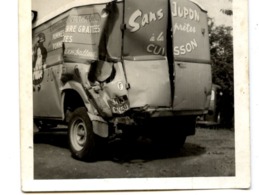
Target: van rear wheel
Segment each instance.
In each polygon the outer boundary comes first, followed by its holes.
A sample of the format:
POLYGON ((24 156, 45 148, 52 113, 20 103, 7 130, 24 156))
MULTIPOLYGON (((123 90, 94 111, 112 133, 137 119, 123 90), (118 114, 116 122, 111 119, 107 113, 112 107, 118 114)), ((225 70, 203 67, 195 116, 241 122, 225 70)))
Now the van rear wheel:
POLYGON ((84 107, 79 107, 73 111, 69 121, 69 126, 68 133, 70 149, 72 156, 78 159, 83 160, 93 160, 94 154, 94 150, 96 146, 95 140, 95 136, 93 130, 92 123, 88 116, 87 111, 84 107))
POLYGON ((154 134, 153 135, 154 138, 163 149, 170 151, 178 151, 182 148, 185 143, 186 139, 188 135, 194 135, 195 133, 195 117, 167 117, 163 118, 159 118, 153 121, 155 122, 150 124, 150 129, 153 129, 154 134))
POLYGON ((174 136, 173 142, 173 146, 176 150, 180 150, 183 146, 185 144, 186 138, 187 136, 183 134, 181 134, 177 135, 175 138, 174 136))

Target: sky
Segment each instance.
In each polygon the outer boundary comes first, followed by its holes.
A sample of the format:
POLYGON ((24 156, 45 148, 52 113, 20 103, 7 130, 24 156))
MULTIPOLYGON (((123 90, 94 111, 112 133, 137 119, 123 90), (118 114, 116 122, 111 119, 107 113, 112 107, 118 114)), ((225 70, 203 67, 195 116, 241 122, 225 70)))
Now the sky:
POLYGON ((208 12, 209 17, 211 17, 215 19, 215 24, 218 25, 233 26, 232 22, 233 18, 232 16, 228 16, 219 11, 222 9, 232 9, 232 3, 228 0, 192 0, 194 1, 201 5, 202 5, 203 9, 204 7, 208 12))
MULTIPOLYGON (((220 13, 220 9, 225 9, 231 8, 232 4, 229 0, 193 0, 203 7, 204 9, 208 11, 209 18, 210 17, 211 17, 215 19, 215 25, 219 25, 232 26, 232 17, 226 15, 221 12, 220 13)), ((32 9, 38 11, 38 16, 40 17, 45 14, 50 10, 52 11, 66 3, 73 1, 74 0, 56 0, 52 1, 48 0, 32 0, 32 9), (45 3, 49 1, 50 3, 45 3)))

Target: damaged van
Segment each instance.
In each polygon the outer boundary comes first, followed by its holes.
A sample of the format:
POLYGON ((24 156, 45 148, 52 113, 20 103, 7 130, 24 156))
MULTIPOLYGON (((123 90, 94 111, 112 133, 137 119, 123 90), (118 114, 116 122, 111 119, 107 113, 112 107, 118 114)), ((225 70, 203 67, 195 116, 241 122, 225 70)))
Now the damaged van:
MULTIPOLYGON (((34 123, 40 128, 62 124, 68 126, 68 133, 70 149, 74 157, 87 160, 93 158, 100 139, 105 140, 112 140, 123 135, 128 127, 136 127, 140 132, 143 127, 148 132, 149 128, 155 127, 156 134, 178 147, 184 144, 186 137, 195 134, 195 125, 196 117, 207 113, 209 106, 211 91, 211 72, 207 17, 207 12, 198 4, 188 0, 102 0, 88 1, 76 0, 66 4, 45 16, 37 18, 33 24, 32 35, 33 107, 34 123)), ((39 17, 41 10, 36 10, 39 17)))

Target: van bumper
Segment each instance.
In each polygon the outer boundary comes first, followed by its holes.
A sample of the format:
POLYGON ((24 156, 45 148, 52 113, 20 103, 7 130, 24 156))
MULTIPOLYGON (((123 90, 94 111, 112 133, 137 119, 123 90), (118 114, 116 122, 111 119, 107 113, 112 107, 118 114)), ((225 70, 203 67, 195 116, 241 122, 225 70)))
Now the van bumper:
POLYGON ((188 110, 176 111, 171 108, 135 108, 136 109, 131 109, 131 113, 134 113, 135 118, 137 116, 138 116, 142 118, 145 117, 149 118, 164 117, 184 116, 197 116, 205 114, 209 111, 205 110, 188 110))

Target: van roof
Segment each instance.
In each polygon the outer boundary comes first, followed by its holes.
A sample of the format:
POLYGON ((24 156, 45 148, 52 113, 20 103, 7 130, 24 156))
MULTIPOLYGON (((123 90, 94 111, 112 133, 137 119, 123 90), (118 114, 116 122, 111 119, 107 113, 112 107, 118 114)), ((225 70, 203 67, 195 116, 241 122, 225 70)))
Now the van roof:
MULTIPOLYGON (((51 12, 43 17, 38 19, 32 24, 32 28, 34 28, 42 24, 59 15, 67 11, 72 8, 77 7, 79 7, 85 5, 90 5, 99 4, 108 3, 114 1, 120 2, 124 0, 73 0, 75 1, 71 1, 71 2, 64 5, 51 12)), ((198 6, 201 10, 207 13, 207 11, 198 3, 194 0, 189 0, 198 6)), ((34 10, 37 11, 39 10, 34 10)))
POLYGON ((203 11, 207 13, 207 10, 201 5, 194 0, 188 0, 191 2, 195 4, 203 11))
MULTIPOLYGON (((43 17, 38 19, 33 23, 32 27, 34 28, 42 24, 59 15, 67 11, 72 8, 87 5, 101 4, 108 3, 113 1, 115 0, 74 0, 69 3, 65 4, 62 6, 56 9, 43 17)), ((123 1, 121 0, 117 0, 117 2, 123 1)), ((37 11, 39 10, 34 10, 37 11)))

